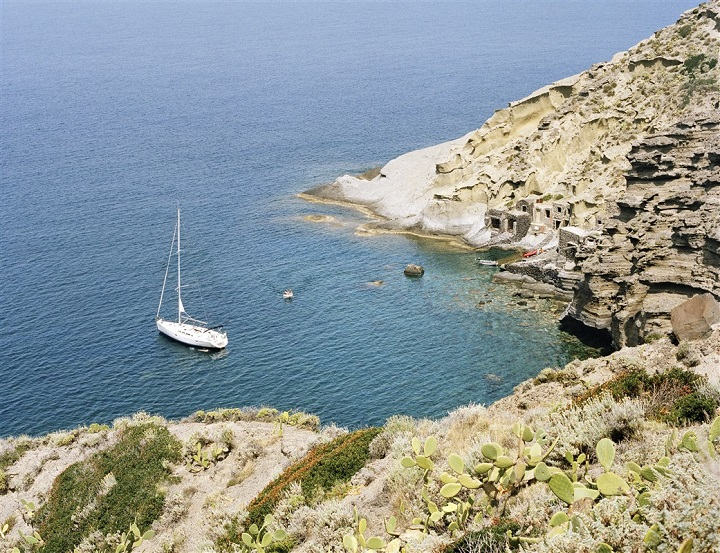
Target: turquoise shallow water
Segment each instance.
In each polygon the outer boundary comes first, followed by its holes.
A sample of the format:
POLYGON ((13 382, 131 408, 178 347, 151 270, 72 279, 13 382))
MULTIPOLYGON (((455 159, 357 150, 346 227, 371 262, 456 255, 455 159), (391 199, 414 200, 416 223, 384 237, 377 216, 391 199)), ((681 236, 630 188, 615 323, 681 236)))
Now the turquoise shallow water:
POLYGON ((456 137, 479 125, 496 109, 555 79, 573 74, 639 41, 693 5, 691 1, 602 2, 360 3, 111 2, 5 2, 1 3, 0 204, 0 435, 41 432, 116 417, 142 409, 177 418, 199 408, 267 404, 316 412, 324 420, 352 426, 379 423, 395 412, 434 417, 467 402, 488 402, 507 394, 515 384, 546 366, 562 364, 573 355, 577 344, 556 329, 551 314, 515 309, 505 288, 490 283, 491 269, 475 267, 473 255, 404 236, 355 237, 352 223, 360 216, 334 207, 305 203, 293 195, 343 173, 373 167, 405 151, 456 137), (158 337, 153 320, 172 231, 175 200, 183 206, 186 283, 202 282, 202 296, 193 285, 185 294, 188 311, 226 323, 231 342, 225 353, 209 356, 158 337), (423 263, 428 273, 420 280, 405 279, 400 272, 406 262, 423 263), (307 214, 332 214, 344 225, 309 223, 307 214), (297 293, 294 302, 282 302, 280 292, 289 285, 297 293))

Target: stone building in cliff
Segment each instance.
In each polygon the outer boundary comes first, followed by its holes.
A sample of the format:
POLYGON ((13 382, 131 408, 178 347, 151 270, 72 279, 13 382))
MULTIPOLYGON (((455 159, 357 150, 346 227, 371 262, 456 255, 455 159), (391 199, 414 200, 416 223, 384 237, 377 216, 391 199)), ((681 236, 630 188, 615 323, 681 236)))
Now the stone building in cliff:
POLYGON ((566 226, 559 229, 558 246, 558 254, 566 260, 575 263, 596 249, 600 236, 600 231, 573 226, 566 226))
POLYGON ((528 213, 531 217, 534 212, 534 205, 535 207, 536 198, 532 196, 527 197, 522 199, 516 202, 516 209, 523 213, 528 213))
POLYGON ((509 240, 518 241, 527 235, 529 229, 531 224, 531 215, 518 209, 509 210, 490 208, 485 215, 485 226, 491 229, 496 233, 501 234, 507 234, 509 240))
POLYGON ((572 212, 571 205, 567 202, 558 201, 552 202, 546 202, 538 201, 534 203, 533 212, 533 224, 537 226, 539 231, 547 231, 556 230, 569 225, 572 212))
POLYGON ((509 240, 518 241, 525 237, 529 232, 533 234, 545 234, 569 226, 572 214, 572 207, 570 203, 561 201, 545 202, 536 197, 530 196, 516 202, 514 209, 510 210, 498 208, 491 208, 487 210, 485 217, 485 226, 497 234, 507 234, 509 240))

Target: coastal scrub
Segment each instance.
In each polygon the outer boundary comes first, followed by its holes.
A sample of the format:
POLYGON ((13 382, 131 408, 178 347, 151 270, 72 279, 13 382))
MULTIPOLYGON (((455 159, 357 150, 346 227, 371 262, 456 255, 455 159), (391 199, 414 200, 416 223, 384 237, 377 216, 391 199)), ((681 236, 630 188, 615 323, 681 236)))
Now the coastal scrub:
POLYGON ((248 515, 245 521, 234 520, 228 525, 226 534, 219 539, 217 545, 224 550, 231 548, 233 543, 239 543, 243 525, 262 524, 266 515, 270 514, 293 483, 299 483, 303 497, 311 500, 320 493, 328 491, 338 484, 349 481, 352 476, 365 465, 370 456, 369 451, 370 442, 381 432, 380 428, 372 427, 355 431, 336 438, 328 443, 315 447, 303 458, 289 467, 259 493, 248 507, 248 515))
POLYGON ((681 368, 673 368, 667 371, 650 374, 641 368, 633 368, 600 385, 589 390, 575 401, 582 406, 592 399, 599 397, 605 393, 609 393, 615 401, 620 401, 626 398, 638 398, 646 402, 648 416, 653 419, 675 425, 683 425, 700 422, 706 422, 712 415, 718 406, 717 398, 710 394, 706 387, 707 379, 689 370, 681 368))
POLYGON ((165 497, 158 487, 170 476, 170 464, 180 462, 181 444, 172 436, 166 427, 150 423, 129 426, 122 430, 119 441, 111 448, 97 453, 85 460, 71 465, 57 477, 50 492, 47 502, 37 513, 35 526, 46 543, 41 550, 45 553, 65 553, 72 550, 86 537, 96 531, 105 535, 126 531, 134 523, 143 531, 161 514, 165 497))

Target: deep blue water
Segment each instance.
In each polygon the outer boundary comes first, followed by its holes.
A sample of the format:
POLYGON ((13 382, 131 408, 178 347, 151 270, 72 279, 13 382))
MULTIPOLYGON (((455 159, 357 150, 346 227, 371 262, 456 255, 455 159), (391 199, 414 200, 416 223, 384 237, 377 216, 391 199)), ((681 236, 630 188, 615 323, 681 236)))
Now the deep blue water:
POLYGON ((142 409, 177 418, 199 408, 267 404, 316 412, 325 421, 354 426, 381 422, 395 412, 434 417, 467 402, 488 402, 507 394, 515 384, 546 366, 564 363, 572 354, 574 342, 556 330, 548 314, 510 309, 506 290, 489 283, 491 271, 474 266, 474 256, 403 236, 356 237, 352 225, 334 226, 303 221, 307 214, 331 214, 343 221, 362 219, 338 208, 304 203, 293 195, 344 172, 368 169, 404 152, 456 137, 478 127, 495 110, 547 83, 582 70, 643 39, 693 5, 693 0, 521 1, 498 0, 466 3, 369 2, 365 3, 105 2, 5 2, 0 3, 0 187, 0 435, 39 432, 112 418, 142 409), (186 281, 202 283, 202 297, 192 288, 186 292, 187 311, 225 322, 232 342, 224 355, 208 355, 169 342, 156 334, 153 320, 172 232, 175 200, 183 207, 186 281), (422 262, 428 272, 420 281, 402 277, 406 262, 422 262), (294 302, 282 302, 280 292, 289 285, 297 292, 294 302), (474 306, 482 297, 496 299, 481 310, 474 306), (366 284, 381 278, 382 288, 366 284))

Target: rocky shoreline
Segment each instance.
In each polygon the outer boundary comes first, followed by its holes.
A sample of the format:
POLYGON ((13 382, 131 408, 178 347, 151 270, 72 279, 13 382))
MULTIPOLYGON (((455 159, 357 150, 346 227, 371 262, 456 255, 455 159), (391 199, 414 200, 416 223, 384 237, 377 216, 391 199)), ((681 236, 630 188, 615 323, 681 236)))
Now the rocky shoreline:
POLYGON ((713 0, 683 14, 677 23, 661 30, 629 50, 578 75, 553 83, 495 113, 481 128, 455 140, 402 155, 381 167, 358 176, 344 175, 332 183, 308 191, 302 196, 356 207, 375 218, 358 232, 402 232, 433 237, 446 237, 475 248, 498 246, 519 248, 538 255, 506 266, 496 278, 569 301, 567 316, 579 324, 609 334, 615 346, 635 345, 654 334, 669 334, 671 309, 697 294, 708 293, 720 301, 720 119, 717 114, 720 107, 720 2, 713 0))

